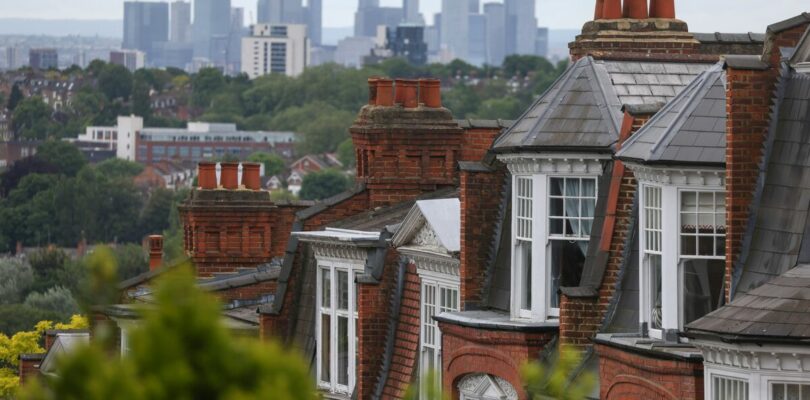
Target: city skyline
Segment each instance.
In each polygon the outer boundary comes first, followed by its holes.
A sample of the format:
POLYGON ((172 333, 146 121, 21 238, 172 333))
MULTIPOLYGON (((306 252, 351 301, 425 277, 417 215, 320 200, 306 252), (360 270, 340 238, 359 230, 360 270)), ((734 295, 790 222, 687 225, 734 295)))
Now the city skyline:
MULTIPOLYGON (((786 18, 808 10, 806 0, 774 0, 771 7, 762 8, 755 0, 715 0, 709 3, 698 0, 679 2, 678 16, 689 22, 691 30, 697 32, 734 32, 763 31, 761 19, 777 20, 786 18), (735 18, 716 18, 731 7, 738 11, 735 18)), ((6 18, 79 19, 108 19, 121 20, 124 0, 29 0, 25 2, 3 2, 0 6, 0 15, 6 18)), ((555 29, 577 29, 581 27, 581 21, 591 18, 593 13, 593 4, 583 1, 573 3, 567 0, 537 0, 537 16, 539 25, 555 29)), ((323 27, 352 27, 358 0, 323 0, 323 27)), ((440 11, 442 0, 421 0, 419 9, 424 15, 427 22, 431 24, 433 14, 440 11)), ((245 7, 246 22, 256 21, 256 0, 233 0, 233 7, 245 7)), ((381 6, 401 6, 401 0, 380 0, 381 6)))

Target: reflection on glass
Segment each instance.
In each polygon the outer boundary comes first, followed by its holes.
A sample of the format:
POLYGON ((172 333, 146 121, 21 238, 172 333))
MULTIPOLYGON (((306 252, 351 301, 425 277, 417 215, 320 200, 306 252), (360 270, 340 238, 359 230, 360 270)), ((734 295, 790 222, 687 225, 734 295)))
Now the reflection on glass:
POLYGON ((650 276, 650 296, 649 301, 651 306, 650 313, 650 329, 661 329, 662 325, 662 277, 661 273, 662 265, 661 255, 657 254, 647 254, 648 269, 650 276))
POLYGON ((723 289, 725 266, 725 260, 692 259, 682 261, 683 293, 682 299, 683 323, 685 325, 717 309, 722 305, 724 296, 723 289))
POLYGON ((349 291, 348 276, 348 272, 344 270, 337 270, 337 279, 336 283, 337 297, 337 308, 340 310, 348 310, 349 302, 349 291))
POLYGON ((321 381, 329 383, 330 381, 330 343, 331 343, 330 339, 331 319, 329 314, 322 314, 321 319, 321 361, 321 381))
POLYGON ((551 260, 549 283, 549 307, 554 308, 559 308, 560 299, 559 290, 561 286, 577 286, 580 282, 588 243, 583 241, 551 240, 550 244, 551 260))
POLYGON ((523 310, 530 310, 532 300, 531 295, 532 289, 531 285, 532 279, 532 261, 531 242, 519 241, 517 243, 517 262, 519 267, 518 271, 520 272, 520 280, 519 284, 521 285, 519 307, 523 310))
POLYGON ((342 316, 338 316, 337 319, 338 324, 337 328, 338 330, 337 334, 338 336, 337 353, 338 369, 337 374, 338 380, 338 384, 344 385, 348 385, 349 357, 348 324, 348 318, 342 316))

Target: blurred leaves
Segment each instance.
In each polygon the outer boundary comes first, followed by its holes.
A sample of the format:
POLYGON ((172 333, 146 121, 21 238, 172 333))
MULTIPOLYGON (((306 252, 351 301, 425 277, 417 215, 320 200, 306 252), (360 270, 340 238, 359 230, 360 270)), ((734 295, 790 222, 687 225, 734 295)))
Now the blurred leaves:
POLYGON ((578 373, 583 360, 581 351, 574 347, 561 345, 555 359, 551 360, 550 365, 534 362, 525 364, 521 369, 521 374, 532 400, 585 400, 595 387, 596 379, 593 375, 587 372, 578 373))
MULTIPOLYGON (((20 398, 43 400, 49 399, 104 400, 112 398, 137 400, 188 399, 316 399, 317 395, 307 365, 297 356, 274 344, 261 343, 256 339, 236 337, 220 322, 221 307, 213 297, 197 288, 191 269, 187 264, 173 269, 158 280, 153 306, 142 309, 143 319, 129 333, 129 353, 122 358, 108 352, 95 341, 58 361, 58 376, 46 376, 43 380, 25 388, 20 398)), ((111 262, 100 259, 97 266, 104 271, 111 262)))

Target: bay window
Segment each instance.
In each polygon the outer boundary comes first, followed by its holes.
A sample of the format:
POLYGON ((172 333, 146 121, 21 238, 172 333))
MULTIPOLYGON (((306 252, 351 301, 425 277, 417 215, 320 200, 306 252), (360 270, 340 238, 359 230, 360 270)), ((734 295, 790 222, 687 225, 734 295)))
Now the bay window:
POLYGON ((321 264, 318 268, 317 291, 318 316, 316 320, 317 344, 317 377, 319 387, 334 393, 350 394, 353 389, 355 381, 356 349, 356 330, 357 316, 355 275, 351 265, 337 263, 333 264, 321 264))
POLYGON ((433 279, 422 277, 422 292, 421 296, 422 302, 421 318, 420 363, 419 367, 422 378, 420 382, 420 393, 423 399, 431 385, 438 386, 440 382, 441 362, 441 333, 436 322, 433 317, 442 313, 459 311, 459 289, 457 284, 444 283, 433 279), (427 379, 429 372, 432 379, 427 379))
POLYGON ((749 385, 747 380, 738 379, 719 375, 712 375, 712 400, 749 400, 749 385))
POLYGON ((771 383, 771 389, 770 400, 806 400, 810 399, 810 384, 788 383, 771 383))
POLYGON ((597 196, 597 180, 595 176, 550 176, 538 173, 538 175, 514 175, 513 220, 513 317, 540 320, 559 316, 560 300, 559 287, 578 285, 581 277, 591 233, 597 196))
POLYGON ((640 264, 641 268, 640 290, 641 322, 647 325, 649 337, 663 339, 663 332, 682 330, 683 326, 719 308, 724 301, 725 251, 725 193, 719 186, 688 186, 680 187, 664 182, 648 182, 642 181, 640 185, 640 264))

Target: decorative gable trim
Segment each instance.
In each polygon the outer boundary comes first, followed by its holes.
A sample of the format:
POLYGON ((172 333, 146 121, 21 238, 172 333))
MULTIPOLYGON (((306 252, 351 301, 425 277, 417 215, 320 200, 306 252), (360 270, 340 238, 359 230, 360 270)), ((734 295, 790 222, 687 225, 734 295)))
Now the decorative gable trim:
POLYGON ((408 257, 409 261, 417 266, 417 273, 420 275, 433 275, 437 274, 454 277, 459 277, 459 269, 460 261, 456 258, 448 254, 443 254, 436 252, 429 248, 418 246, 405 246, 398 249, 400 253, 408 257))
POLYGON ((513 175, 532 174, 588 174, 601 175, 603 172, 603 163, 611 158, 609 155, 583 154, 508 154, 504 155, 499 155, 498 159, 506 164, 509 170, 513 175))
POLYGON ((645 165, 636 163, 626 163, 627 167, 632 170, 637 180, 644 183, 658 184, 672 186, 677 186, 681 185, 690 186, 725 187, 725 170, 720 168, 706 168, 702 169, 694 168, 661 167, 645 165))
POLYGON ((364 264, 368 256, 368 251, 364 248, 359 248, 355 246, 328 242, 312 242, 311 247, 317 260, 325 259, 341 261, 349 261, 356 263, 364 264))

